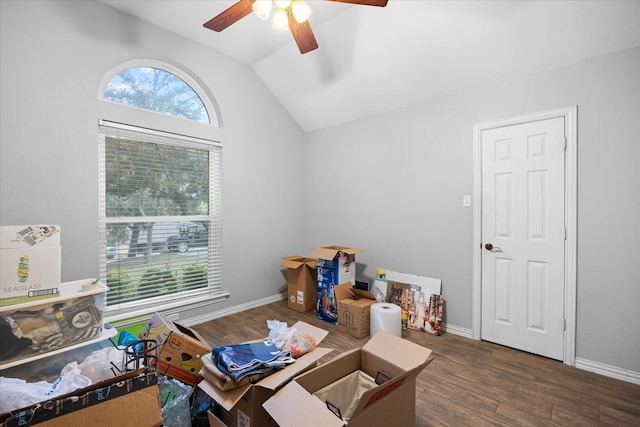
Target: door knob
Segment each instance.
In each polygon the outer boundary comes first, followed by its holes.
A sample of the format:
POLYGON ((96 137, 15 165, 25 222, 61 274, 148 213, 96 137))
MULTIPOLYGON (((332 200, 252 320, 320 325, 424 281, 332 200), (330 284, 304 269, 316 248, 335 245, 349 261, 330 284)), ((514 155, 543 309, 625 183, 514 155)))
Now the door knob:
POLYGON ((485 245, 485 249, 489 251, 498 250, 500 250, 500 248, 492 245, 491 243, 486 243, 485 245))

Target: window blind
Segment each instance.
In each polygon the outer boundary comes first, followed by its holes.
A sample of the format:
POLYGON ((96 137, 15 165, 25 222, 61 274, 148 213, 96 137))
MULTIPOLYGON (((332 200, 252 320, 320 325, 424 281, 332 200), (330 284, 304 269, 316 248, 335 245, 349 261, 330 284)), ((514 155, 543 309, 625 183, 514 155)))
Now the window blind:
POLYGON ((107 306, 108 311, 123 311, 191 298, 199 294, 220 295, 222 291, 222 145, 215 142, 109 122, 101 121, 99 128, 99 187, 100 279, 108 285, 107 306))

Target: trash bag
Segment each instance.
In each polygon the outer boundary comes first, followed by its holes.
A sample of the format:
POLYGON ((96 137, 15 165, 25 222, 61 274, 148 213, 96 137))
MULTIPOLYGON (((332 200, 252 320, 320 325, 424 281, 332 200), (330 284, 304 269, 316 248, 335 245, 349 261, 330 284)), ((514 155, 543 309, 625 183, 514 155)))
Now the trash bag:
POLYGON ((191 396, 191 423, 192 427, 209 427, 208 411, 215 412, 216 402, 206 393, 197 387, 191 396))
POLYGON ((157 377, 160 395, 161 407, 164 427, 191 427, 191 417, 189 397, 192 391, 192 387, 185 384, 176 379, 170 378, 161 375, 157 377))

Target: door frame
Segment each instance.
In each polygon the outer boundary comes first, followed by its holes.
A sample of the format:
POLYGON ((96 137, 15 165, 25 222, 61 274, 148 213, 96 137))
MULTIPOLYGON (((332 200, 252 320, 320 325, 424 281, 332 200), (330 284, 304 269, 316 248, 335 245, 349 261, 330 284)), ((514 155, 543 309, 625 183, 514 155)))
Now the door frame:
POLYGON ((563 363, 574 366, 575 362, 577 267, 576 259, 577 248, 577 105, 482 123, 474 124, 473 131, 473 242, 472 312, 472 339, 481 340, 481 321, 482 307, 481 294, 482 218, 481 212, 482 202, 482 159, 481 140, 483 131, 495 128, 521 124, 555 118, 564 118, 565 124, 566 145, 565 156, 565 216, 566 238, 564 255, 565 259, 565 277, 564 310, 565 325, 563 359, 563 363))

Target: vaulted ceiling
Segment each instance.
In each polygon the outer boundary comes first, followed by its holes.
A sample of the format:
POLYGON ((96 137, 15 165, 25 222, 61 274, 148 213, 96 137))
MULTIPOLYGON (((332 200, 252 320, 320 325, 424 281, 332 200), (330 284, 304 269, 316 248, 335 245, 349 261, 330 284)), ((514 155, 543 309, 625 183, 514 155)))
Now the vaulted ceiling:
POLYGON ((280 101, 304 131, 308 132, 409 106, 480 84, 569 65, 584 60, 640 45, 640 0, 498 1, 474 0, 390 0, 385 8, 347 4, 320 0, 306 0, 312 11, 309 21, 320 48, 303 55, 299 53, 290 32, 272 29, 270 23, 251 14, 219 33, 203 28, 204 23, 232 5, 237 0, 99 0, 104 3, 169 31, 210 47, 251 67, 280 101))

